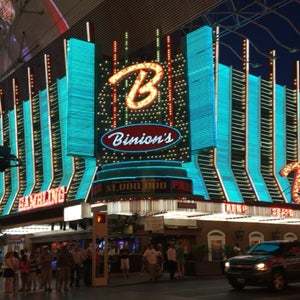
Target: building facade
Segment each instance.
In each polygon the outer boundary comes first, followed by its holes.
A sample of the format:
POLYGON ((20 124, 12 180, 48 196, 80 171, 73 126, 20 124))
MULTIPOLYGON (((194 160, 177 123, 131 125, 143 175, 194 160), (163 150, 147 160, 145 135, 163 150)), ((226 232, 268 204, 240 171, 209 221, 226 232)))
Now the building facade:
POLYGON ((1 89, 1 100, 11 97, 13 106, 1 110, 0 125, 0 144, 11 147, 11 153, 19 158, 20 166, 6 170, 0 177, 0 224, 2 228, 45 222, 63 221, 63 208, 87 202, 93 207, 106 205, 108 215, 138 215, 142 217, 163 217, 165 234, 193 234, 200 243, 208 243, 210 248, 224 247, 226 243, 242 242, 244 246, 266 239, 295 239, 300 237, 300 214, 298 190, 299 158, 299 66, 298 62, 294 88, 287 88, 276 83, 276 60, 274 51, 270 53, 269 79, 263 79, 249 73, 249 41, 245 40, 243 46, 243 70, 236 70, 219 62, 219 34, 207 25, 185 35, 179 46, 170 36, 162 37, 158 29, 151 50, 129 55, 128 47, 129 35, 125 32, 122 41, 112 41, 112 53, 108 57, 101 54, 99 44, 72 38, 67 39, 62 48, 66 73, 55 78, 50 54, 43 54, 44 73, 33 73, 30 65, 22 78, 11 78, 11 90, 1 89), (35 88, 35 76, 45 76, 46 88, 40 91, 35 88), (27 83, 27 96, 20 97, 20 79, 27 83))

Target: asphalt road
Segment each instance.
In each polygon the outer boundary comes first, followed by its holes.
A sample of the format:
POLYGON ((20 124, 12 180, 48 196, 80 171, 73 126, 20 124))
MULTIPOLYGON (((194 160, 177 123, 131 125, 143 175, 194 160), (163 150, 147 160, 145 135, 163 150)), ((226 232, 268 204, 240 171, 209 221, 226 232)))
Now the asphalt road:
POLYGON ((67 292, 58 293, 54 291, 50 293, 40 292, 29 294, 19 294, 15 296, 5 296, 0 293, 0 300, 8 299, 27 300, 94 300, 94 299, 117 300, 185 300, 196 299, 231 300, 276 299, 285 300, 300 299, 300 284, 296 285, 291 285, 283 292, 278 294, 271 292, 265 288, 247 288, 239 293, 231 289, 225 279, 201 279, 199 280, 192 280, 168 282, 148 283, 129 285, 101 288, 79 288, 73 289, 67 292))

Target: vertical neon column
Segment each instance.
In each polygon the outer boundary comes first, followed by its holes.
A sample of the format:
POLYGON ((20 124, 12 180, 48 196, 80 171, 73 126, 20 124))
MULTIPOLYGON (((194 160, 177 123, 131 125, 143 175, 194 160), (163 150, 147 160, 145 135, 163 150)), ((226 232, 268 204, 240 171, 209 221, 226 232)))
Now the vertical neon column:
MULTIPOLYGON (((125 66, 129 65, 128 64, 128 57, 129 43, 128 32, 125 32, 124 41, 124 45, 125 61, 125 66)), ((125 125, 129 124, 128 123, 128 109, 126 105, 125 106, 125 125)), ((125 89, 127 92, 128 88, 128 80, 126 77, 125 84, 125 89)))
MULTIPOLYGON (((112 128, 116 128, 117 126, 117 104, 117 86, 114 85, 112 88, 112 128)), ((112 63, 112 72, 114 75, 117 71, 117 50, 118 44, 117 46, 117 41, 114 41, 113 44, 112 63)))
POLYGON ((172 126, 174 125, 173 96, 173 84, 172 65, 172 57, 171 42, 171 38, 168 34, 167 39, 167 62, 168 80, 167 78, 168 85, 167 83, 168 91, 168 123, 171 127, 172 126))
POLYGON ((41 130, 42 150, 42 157, 43 165, 42 163, 43 173, 43 182, 41 187, 41 191, 45 191, 49 189, 51 185, 53 178, 52 152, 51 147, 51 136, 49 119, 50 113, 47 93, 47 89, 39 92, 40 108, 40 126, 41 130))
POLYGON ((300 62, 299 59, 296 63, 296 73, 295 84, 296 96, 297 114, 297 125, 296 123, 297 129, 297 146, 298 162, 300 162, 300 62))
MULTIPOLYGON (((16 104, 18 100, 18 88, 15 79, 12 80, 13 90, 13 105, 14 103, 13 110, 8 111, 9 125, 9 138, 10 142, 11 154, 17 157, 18 157, 18 154, 17 125, 16 104)), ((15 168, 11 168, 11 193, 3 209, 2 214, 2 215, 6 215, 9 214, 14 202, 19 190, 19 168, 17 167, 13 167, 15 168)))
POLYGON ((220 64, 217 76, 218 76, 218 106, 217 110, 218 114, 217 119, 217 135, 216 160, 216 168, 218 169, 220 180, 222 184, 227 201, 234 202, 243 202, 243 199, 237 184, 234 177, 231 167, 231 109, 232 111, 231 102, 231 91, 232 81, 231 83, 232 72, 231 68, 220 64))
POLYGON ((62 166, 63 174, 60 186, 66 186, 68 191, 73 175, 74 171, 74 165, 72 156, 67 155, 67 117, 68 100, 67 93, 68 95, 67 85, 67 78, 65 77, 57 81, 57 85, 59 105, 59 118, 60 122, 61 134, 62 166))
MULTIPOLYGON (((2 110, 3 92, 1 88, 0 91, 0 145, 4 145, 4 135, 3 130, 4 132, 3 123, 3 114, 2 110)), ((0 203, 1 203, 5 194, 5 172, 0 172, 0 203)))
POLYGON ((273 116, 274 120, 274 162, 273 160, 274 166, 274 175, 279 186, 282 194, 286 202, 291 203, 292 201, 290 184, 287 178, 280 175, 280 171, 286 164, 286 121, 285 106, 286 108, 285 88, 276 84, 276 93, 274 107, 274 112, 273 116))
POLYGON ((32 103, 33 89, 33 83, 31 71, 28 66, 27 71, 28 88, 29 94, 29 99, 23 102, 24 127, 25 143, 25 150, 26 176, 27 174, 26 183, 26 187, 24 192, 24 196, 28 196, 32 193, 35 183, 35 153, 34 148, 33 125, 32 103))
POLYGON ((76 156, 84 160, 84 171, 75 196, 75 200, 86 200, 97 170, 95 155, 95 142, 94 138, 95 132, 95 126, 94 122, 95 118, 94 92, 95 84, 95 44, 74 39, 68 40, 67 61, 67 91, 68 95, 66 131, 67 136, 66 139, 67 146, 66 151, 66 155, 76 156))
POLYGON ((248 93, 247 110, 247 138, 246 142, 247 156, 246 158, 248 175, 251 180, 254 189, 256 194, 259 201, 272 202, 272 199, 267 188, 261 173, 261 148, 260 111, 260 78, 250 74, 249 79, 248 87, 249 87, 248 93))
POLYGON ((193 193, 199 195, 203 195, 205 199, 210 199, 207 191, 201 171, 198 164, 198 160, 199 150, 211 147, 215 145, 215 123, 214 84, 213 57, 212 44, 213 46, 212 36, 212 29, 206 26, 187 34, 186 41, 187 74, 188 82, 188 102, 189 108, 190 130, 191 158, 191 162, 182 164, 187 171, 188 176, 193 180, 193 193))

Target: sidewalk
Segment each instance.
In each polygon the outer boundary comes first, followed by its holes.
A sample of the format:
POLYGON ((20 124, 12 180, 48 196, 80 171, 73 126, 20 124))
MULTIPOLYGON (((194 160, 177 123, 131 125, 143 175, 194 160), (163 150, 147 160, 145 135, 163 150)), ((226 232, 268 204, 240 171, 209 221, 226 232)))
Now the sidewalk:
MULTIPOLYGON (((146 273, 130 273, 129 278, 123 278, 125 277, 121 274, 113 274, 110 279, 109 282, 109 286, 114 287, 129 285, 133 285, 142 284, 149 282, 149 283, 153 283, 150 279, 149 275, 146 273)), ((205 273, 202 274, 198 276, 186 276, 182 279, 175 280, 175 282, 187 281, 203 279, 203 280, 208 279, 217 279, 224 278, 224 276, 222 275, 208 274, 203 274, 205 273)), ((157 283, 162 282, 170 281, 168 273, 163 273, 161 277, 157 280, 157 283)))

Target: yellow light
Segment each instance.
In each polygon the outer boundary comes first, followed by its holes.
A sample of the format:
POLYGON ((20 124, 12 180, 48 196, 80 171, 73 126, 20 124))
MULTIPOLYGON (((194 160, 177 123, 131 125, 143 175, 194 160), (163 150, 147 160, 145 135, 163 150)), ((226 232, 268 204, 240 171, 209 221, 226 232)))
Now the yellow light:
POLYGON ((125 100, 127 107, 133 110, 138 110, 149 106, 153 103, 156 98, 158 94, 157 86, 161 81, 164 75, 163 67, 160 64, 151 62, 142 63, 129 66, 121 70, 112 76, 108 80, 111 85, 115 86, 127 76, 132 73, 139 72, 137 77, 132 87, 125 100), (146 78, 150 71, 154 71, 154 75, 147 83, 143 84, 146 78), (138 95, 146 95, 144 99, 139 101, 136 99, 138 95))

